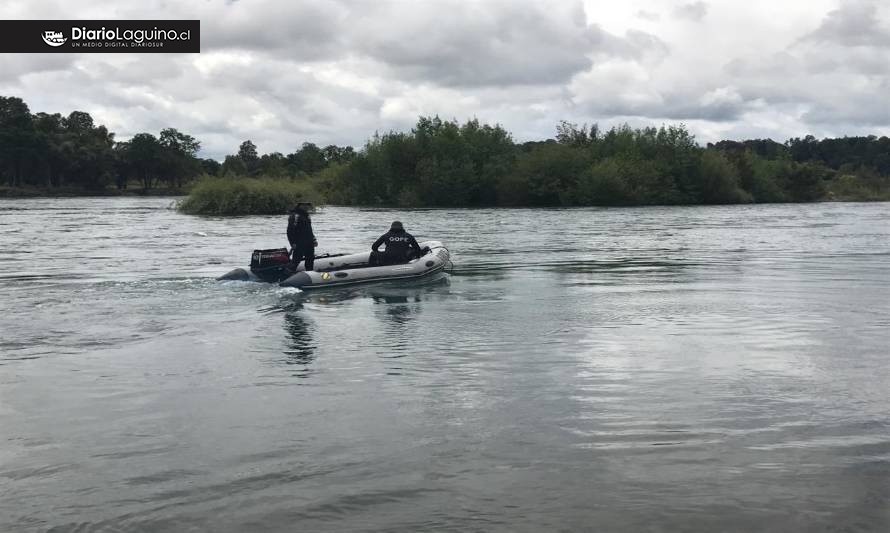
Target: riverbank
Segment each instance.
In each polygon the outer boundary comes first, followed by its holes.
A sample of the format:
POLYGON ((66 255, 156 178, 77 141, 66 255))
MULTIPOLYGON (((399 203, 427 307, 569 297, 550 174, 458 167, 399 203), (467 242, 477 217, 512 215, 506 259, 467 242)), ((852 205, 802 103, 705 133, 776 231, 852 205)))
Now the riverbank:
MULTIPOLYGON (((19 198, 138 197, 163 197, 167 196, 182 197, 185 208, 181 210, 188 214, 223 215, 270 214, 284 214, 296 201, 303 201, 305 195, 298 193, 294 195, 288 194, 277 195, 273 193, 245 202, 243 197, 224 191, 217 191, 200 193, 201 198, 192 198, 185 189, 154 189, 147 191, 136 189, 119 190, 115 189, 97 190, 67 189, 45 189, 0 187, 0 198, 13 199, 19 198)), ((808 203, 839 202, 890 202, 890 193, 879 194, 868 191, 840 191, 836 192, 829 190, 825 197, 808 203)), ((351 204, 326 202, 323 194, 313 190, 311 195, 313 205, 333 205, 359 207, 400 208, 430 208, 426 205, 384 204, 351 204)), ((541 206, 491 206, 463 206, 467 208, 479 207, 502 208, 521 207, 543 207, 541 206)), ((671 205, 703 205, 701 204, 647 204, 648 206, 671 205)), ((615 205, 614 207, 646 207, 642 205, 615 205)), ((767 203, 787 203, 785 202, 763 202, 767 203)), ((604 204, 598 207, 609 207, 604 204)))
POLYGON ((115 197, 164 196, 188 196, 188 190, 184 188, 160 188, 147 190, 139 189, 96 189, 92 190, 80 188, 65 188, 7 187, 3 185, 0 189, 0 198, 48 198, 62 197, 66 198, 81 197, 115 197))
MULTIPOLYGON (((381 202, 379 197, 376 201, 356 202, 341 194, 339 176, 332 179, 323 175, 300 181, 284 178, 263 177, 255 178, 229 178, 205 177, 182 188, 158 188, 147 190, 136 187, 125 189, 86 189, 74 187, 50 188, 0 186, 0 198, 64 198, 87 197, 140 197, 173 196, 185 197, 180 206, 184 213, 197 215, 224 215, 240 216, 254 214, 283 214, 297 202, 307 201, 317 205, 328 204, 361 207, 423 208, 434 207, 423 202, 418 198, 401 198, 399 202, 381 202)), ((821 196, 804 203, 833 202, 890 202, 890 189, 866 186, 854 176, 843 176, 824 181, 821 196)), ((500 205, 496 203, 489 205, 467 205, 450 207, 555 207, 612 206, 630 207, 652 205, 705 205, 700 203, 675 202, 635 203, 608 203, 601 198, 589 203, 573 202, 550 205, 500 205)), ((740 201, 723 203, 800 203, 777 197, 774 201, 754 201, 741 197, 740 201)))

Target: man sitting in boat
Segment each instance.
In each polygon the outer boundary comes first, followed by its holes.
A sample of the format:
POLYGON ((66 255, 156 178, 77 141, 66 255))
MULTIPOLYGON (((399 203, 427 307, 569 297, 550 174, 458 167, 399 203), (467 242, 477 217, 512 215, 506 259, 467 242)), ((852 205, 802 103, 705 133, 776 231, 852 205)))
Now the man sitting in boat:
POLYGON ((405 263, 416 257, 420 257, 422 253, 421 249, 416 240, 413 236, 404 230, 403 224, 399 221, 394 221, 389 231, 376 240, 372 246, 371 264, 382 265, 387 265, 405 263), (378 248, 383 244, 386 244, 385 250, 381 253, 378 248))

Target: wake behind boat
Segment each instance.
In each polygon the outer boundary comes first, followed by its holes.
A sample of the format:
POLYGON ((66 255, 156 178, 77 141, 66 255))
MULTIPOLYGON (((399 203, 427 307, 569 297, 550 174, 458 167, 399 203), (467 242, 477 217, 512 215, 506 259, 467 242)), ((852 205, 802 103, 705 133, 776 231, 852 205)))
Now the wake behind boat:
POLYGON ((384 265, 372 265, 372 252, 367 252, 352 254, 328 254, 315 257, 314 270, 307 271, 301 266, 294 270, 288 268, 289 259, 287 249, 257 250, 253 253, 249 270, 238 268, 217 279, 225 280, 278 282, 280 286, 304 289, 313 289, 389 280, 407 280, 424 278, 443 271, 450 258, 450 253, 440 241, 425 241, 420 243, 422 255, 405 263, 384 265))

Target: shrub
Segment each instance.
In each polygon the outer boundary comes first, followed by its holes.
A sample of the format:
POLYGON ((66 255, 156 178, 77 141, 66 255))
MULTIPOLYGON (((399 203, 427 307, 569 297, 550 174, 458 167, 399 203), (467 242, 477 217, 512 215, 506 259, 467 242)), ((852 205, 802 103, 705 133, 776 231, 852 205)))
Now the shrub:
POLYGON ((317 205, 321 203, 322 197, 312 185, 305 181, 295 181, 287 179, 228 177, 219 178, 204 176, 193 187, 188 197, 179 204, 178 209, 189 214, 233 216, 268 214, 284 214, 299 202, 311 202, 317 205))
POLYGON ((717 204, 747 203, 752 201, 751 194, 741 189, 739 185, 738 170, 723 154, 715 150, 707 150, 702 154, 701 163, 701 200, 706 203, 717 204))

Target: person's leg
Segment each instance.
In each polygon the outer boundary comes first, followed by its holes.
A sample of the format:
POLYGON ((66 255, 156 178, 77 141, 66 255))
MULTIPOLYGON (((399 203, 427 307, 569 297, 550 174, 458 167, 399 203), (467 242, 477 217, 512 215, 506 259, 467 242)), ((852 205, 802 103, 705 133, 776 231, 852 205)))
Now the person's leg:
POLYGON ((393 254, 385 256, 385 265, 396 265, 403 264, 407 263, 407 259, 404 254, 398 253, 393 253, 393 254))
POLYGON ((307 272, 314 270, 314 265, 315 251, 314 247, 307 248, 305 259, 305 269, 307 272))
POLYGON ((299 248, 294 248, 293 253, 293 268, 296 269, 298 268, 301 261, 305 258, 305 254, 303 250, 299 248))

